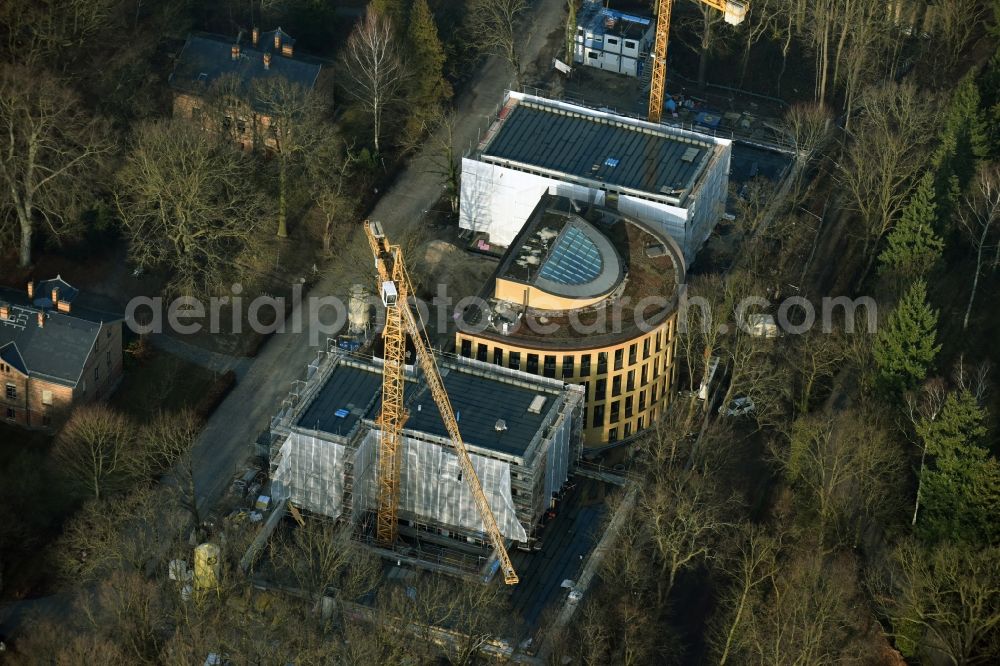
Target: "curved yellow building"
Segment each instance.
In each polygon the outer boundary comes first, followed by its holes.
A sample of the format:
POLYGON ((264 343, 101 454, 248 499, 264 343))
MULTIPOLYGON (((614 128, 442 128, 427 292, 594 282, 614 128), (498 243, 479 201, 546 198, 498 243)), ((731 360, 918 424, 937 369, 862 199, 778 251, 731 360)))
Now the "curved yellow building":
POLYGON ((630 437, 651 426, 669 402, 673 387, 678 293, 685 269, 682 251, 668 234, 642 221, 619 214, 614 208, 593 206, 561 196, 545 194, 502 259, 480 302, 464 311, 456 336, 456 350, 463 356, 585 386, 584 445, 594 447, 630 437))

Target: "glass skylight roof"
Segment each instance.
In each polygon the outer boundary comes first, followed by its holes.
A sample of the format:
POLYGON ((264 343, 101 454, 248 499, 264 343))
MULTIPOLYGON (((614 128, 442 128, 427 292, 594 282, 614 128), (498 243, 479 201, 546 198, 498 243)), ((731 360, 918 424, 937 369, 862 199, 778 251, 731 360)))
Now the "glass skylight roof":
POLYGON ((594 281, 603 271, 603 261, 599 250, 585 232, 574 226, 570 226, 561 237, 556 240, 556 244, 541 270, 539 275, 553 282, 566 285, 582 285, 594 281))

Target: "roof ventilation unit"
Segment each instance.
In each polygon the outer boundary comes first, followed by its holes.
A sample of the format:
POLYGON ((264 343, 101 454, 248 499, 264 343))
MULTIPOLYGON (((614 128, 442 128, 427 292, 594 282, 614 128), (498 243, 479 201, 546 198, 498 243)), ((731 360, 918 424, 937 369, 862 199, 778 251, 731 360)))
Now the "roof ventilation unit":
POLYGON ((527 412, 535 414, 540 414, 543 407, 546 401, 546 397, 541 395, 536 395, 533 399, 529 406, 527 412))
POLYGON ((494 427, 496 432, 503 432, 508 429, 506 424, 503 419, 498 419, 496 422, 494 427))

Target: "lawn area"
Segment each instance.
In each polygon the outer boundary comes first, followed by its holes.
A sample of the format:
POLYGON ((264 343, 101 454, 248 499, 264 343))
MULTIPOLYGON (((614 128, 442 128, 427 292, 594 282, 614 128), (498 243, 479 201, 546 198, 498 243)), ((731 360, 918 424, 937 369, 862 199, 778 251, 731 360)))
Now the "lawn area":
POLYGON ((123 381, 110 401, 112 406, 143 422, 158 411, 175 411, 186 407, 195 408, 217 378, 216 373, 161 350, 155 350, 150 358, 139 362, 130 356, 126 357, 123 381))

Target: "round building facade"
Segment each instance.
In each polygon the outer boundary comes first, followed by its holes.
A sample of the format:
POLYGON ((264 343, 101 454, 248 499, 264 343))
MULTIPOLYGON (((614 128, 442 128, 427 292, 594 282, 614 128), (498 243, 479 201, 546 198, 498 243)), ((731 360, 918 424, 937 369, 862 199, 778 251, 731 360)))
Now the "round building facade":
POLYGON ((592 206, 560 196, 545 195, 511 245, 478 303, 463 312, 456 335, 456 350, 461 356, 584 386, 586 393, 583 434, 585 446, 594 447, 629 438, 652 426, 669 403, 674 389, 678 293, 685 275, 682 251, 667 234, 609 208, 592 206))

